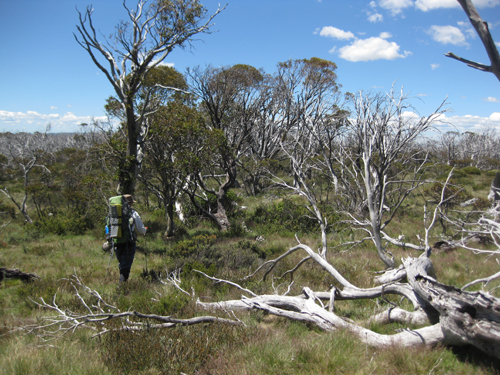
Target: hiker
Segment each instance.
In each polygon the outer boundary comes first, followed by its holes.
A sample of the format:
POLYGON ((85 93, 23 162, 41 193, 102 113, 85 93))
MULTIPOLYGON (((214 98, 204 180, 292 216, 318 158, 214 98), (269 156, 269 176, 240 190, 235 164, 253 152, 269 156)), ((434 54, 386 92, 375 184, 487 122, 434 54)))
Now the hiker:
POLYGON ((131 215, 133 219, 133 223, 131 227, 132 234, 131 239, 122 243, 116 243, 115 248, 116 256, 119 262, 120 280, 119 278, 120 283, 128 280, 131 268, 134 258, 136 250, 136 246, 137 234, 146 234, 147 229, 144 225, 138 213, 131 206, 136 202, 130 194, 123 195, 132 211, 131 215))

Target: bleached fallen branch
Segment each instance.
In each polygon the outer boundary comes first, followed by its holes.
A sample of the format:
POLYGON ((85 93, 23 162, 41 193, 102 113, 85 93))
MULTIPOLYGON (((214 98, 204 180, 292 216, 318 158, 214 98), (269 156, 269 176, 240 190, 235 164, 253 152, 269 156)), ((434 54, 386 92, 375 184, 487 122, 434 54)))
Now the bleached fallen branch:
POLYGON ((198 316, 187 319, 183 319, 153 314, 146 314, 136 311, 121 311, 116 307, 106 302, 97 291, 89 288, 75 274, 68 280, 73 287, 77 298, 86 312, 82 313, 59 307, 56 301, 56 293, 49 304, 42 298, 38 301, 31 301, 41 308, 51 311, 51 315, 42 316, 36 323, 23 326, 12 330, 16 332, 20 331, 30 334, 35 334, 43 339, 56 338, 67 333, 71 333, 81 328, 89 329, 95 331, 94 336, 99 336, 111 331, 126 330, 139 330, 149 328, 169 328, 181 325, 185 326, 206 323, 222 323, 234 325, 239 325, 243 324, 238 318, 229 319, 212 316, 198 316), (108 328, 106 322, 114 319, 118 319, 122 322, 120 328, 108 328), (86 298, 81 295, 80 289, 93 298, 86 298), (91 299, 95 299, 97 303, 89 304, 91 299), (158 323, 150 323, 154 320, 158 323))
POLYGON ((484 287, 485 286, 490 282, 496 279, 500 278, 500 272, 497 273, 489 277, 483 278, 478 279, 468 283, 461 288, 461 290, 464 290, 468 288, 473 285, 480 283, 484 283, 484 287))

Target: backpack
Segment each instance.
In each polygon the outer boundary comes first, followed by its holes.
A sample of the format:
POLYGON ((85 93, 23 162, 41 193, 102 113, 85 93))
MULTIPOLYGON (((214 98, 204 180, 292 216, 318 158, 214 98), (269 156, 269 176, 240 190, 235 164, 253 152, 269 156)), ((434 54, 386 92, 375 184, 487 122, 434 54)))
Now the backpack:
POLYGON ((135 241, 135 233, 133 229, 134 221, 132 215, 132 209, 123 195, 111 197, 109 200, 109 213, 107 219, 107 239, 112 240, 116 244, 126 243, 128 241, 135 241))

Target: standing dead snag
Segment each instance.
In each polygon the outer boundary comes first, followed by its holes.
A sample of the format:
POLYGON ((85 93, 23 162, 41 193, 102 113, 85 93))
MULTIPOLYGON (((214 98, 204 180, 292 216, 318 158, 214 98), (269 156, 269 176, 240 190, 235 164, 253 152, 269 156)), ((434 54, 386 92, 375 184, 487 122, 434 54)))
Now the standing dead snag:
POLYGON ((500 82, 500 55, 496 45, 491 35, 487 22, 483 21, 471 0, 457 0, 467 15, 471 23, 481 40, 490 60, 490 65, 486 65, 463 58, 456 55, 451 52, 446 53, 445 56, 452 58, 467 64, 467 66, 483 71, 493 73, 500 82))

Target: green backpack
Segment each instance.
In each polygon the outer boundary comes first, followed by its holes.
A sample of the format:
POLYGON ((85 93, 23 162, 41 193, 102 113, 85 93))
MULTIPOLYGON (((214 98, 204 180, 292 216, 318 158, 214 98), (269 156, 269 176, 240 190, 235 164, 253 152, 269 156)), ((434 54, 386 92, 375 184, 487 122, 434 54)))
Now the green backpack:
POLYGON ((111 197, 109 200, 109 213, 107 219, 107 236, 108 240, 112 239, 115 244, 125 243, 128 241, 134 241, 132 209, 123 195, 111 197))

